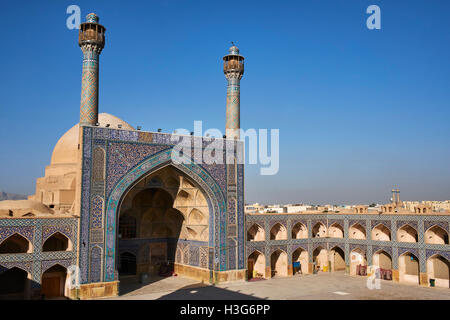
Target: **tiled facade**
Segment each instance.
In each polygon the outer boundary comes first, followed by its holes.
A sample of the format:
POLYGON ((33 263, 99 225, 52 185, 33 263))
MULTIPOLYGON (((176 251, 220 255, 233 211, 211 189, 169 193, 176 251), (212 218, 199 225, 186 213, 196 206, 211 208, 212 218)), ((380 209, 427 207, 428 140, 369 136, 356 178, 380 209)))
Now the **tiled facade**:
POLYGON ((247 241, 246 256, 250 256, 256 249, 265 256, 266 267, 270 267, 271 255, 275 250, 280 249, 286 253, 288 258, 288 265, 292 265, 292 254, 297 248, 301 247, 308 252, 308 261, 313 262, 313 251, 320 246, 328 250, 336 246, 340 247, 344 251, 346 265, 350 264, 349 258, 351 252, 358 247, 366 254, 368 264, 371 265, 373 254, 380 250, 384 250, 391 255, 393 269, 398 269, 398 257, 407 252, 414 254, 419 259, 420 273, 426 273, 426 260, 433 255, 438 254, 450 261, 450 245, 430 244, 424 242, 424 232, 435 225, 439 226, 449 233, 450 220, 448 215, 391 215, 385 214, 381 215, 363 214, 322 214, 274 214, 246 215, 246 224, 247 230, 256 223, 264 229, 265 241, 247 241), (319 237, 312 238, 312 229, 317 223, 322 223, 328 229, 332 224, 337 223, 344 229, 344 238, 319 237), (418 232, 418 242, 398 242, 396 231, 406 224, 412 226, 418 232), (380 224, 385 226, 391 231, 391 241, 376 241, 371 239, 372 228, 380 224), (270 240, 270 231, 276 223, 282 224, 287 229, 287 240, 270 240), (302 239, 292 239, 292 227, 299 222, 303 223, 308 229, 308 238, 302 239), (348 237, 350 227, 357 223, 364 227, 366 231, 366 239, 352 239, 348 237))
MULTIPOLYGON (((216 164, 200 165, 194 162, 178 164, 172 161, 171 155, 173 147, 179 139, 176 135, 112 129, 86 126, 83 130, 83 166, 80 241, 86 245, 80 247, 80 260, 81 284, 90 283, 99 279, 105 282, 118 280, 117 265, 116 231, 117 223, 117 210, 124 194, 140 179, 166 166, 171 165, 193 180, 206 195, 209 208, 209 242, 195 241, 177 241, 177 260, 190 266, 206 268, 210 270, 223 271, 245 269, 243 194, 243 165, 232 165, 216 164), (99 268, 98 251, 104 252, 99 268), (92 270, 99 270, 101 277, 95 273, 95 280, 92 276, 92 270), (105 179, 99 179, 100 173, 105 172, 105 179), (226 179, 231 175, 237 178, 226 179), (105 157, 101 156, 104 151, 105 157)), ((126 249, 134 254, 146 250, 142 248, 159 239, 138 239, 126 241, 126 249)), ((212 138, 191 137, 185 137, 193 145, 201 145, 203 150, 212 142, 212 138)), ((195 153, 183 156, 186 158, 195 159, 195 153)), ((235 141, 236 146, 242 149, 242 143, 235 141)))

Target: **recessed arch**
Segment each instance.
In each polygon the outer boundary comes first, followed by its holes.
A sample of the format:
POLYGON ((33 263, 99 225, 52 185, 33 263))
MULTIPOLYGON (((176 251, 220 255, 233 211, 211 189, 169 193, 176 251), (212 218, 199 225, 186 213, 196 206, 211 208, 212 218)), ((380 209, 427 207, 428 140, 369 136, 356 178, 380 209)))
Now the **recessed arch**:
POLYGON ((41 281, 41 295, 47 298, 55 298, 60 297, 69 296, 69 289, 66 285, 67 280, 69 276, 67 270, 67 268, 59 264, 56 264, 43 271, 41 281))
POLYGON ((32 249, 32 245, 29 240, 24 237, 18 233, 15 233, 10 236, 0 243, 0 254, 6 254, 27 253, 31 253, 33 248, 32 249))
POLYGON ((313 250, 313 263, 317 271, 324 271, 325 267, 328 267, 328 253, 326 249, 321 246, 319 246, 313 250))
MULTIPOLYGON (((169 167, 192 180, 194 186, 202 190, 207 200, 209 215, 210 219, 208 225, 211 231, 206 234, 217 234, 212 231, 217 231, 221 223, 225 223, 226 219, 226 210, 224 194, 217 182, 211 177, 207 171, 183 155, 181 163, 174 163, 171 156, 172 150, 168 149, 161 152, 145 160, 121 177, 119 181, 113 188, 107 201, 106 218, 106 229, 114 232, 107 232, 105 241, 106 245, 105 251, 108 250, 114 253, 105 257, 104 277, 105 281, 115 280, 114 275, 114 267, 118 259, 115 246, 116 232, 116 222, 122 201, 129 191, 144 178, 164 168, 169 167)), ((216 238, 208 238, 209 246, 215 245, 226 247, 225 237, 218 237, 216 238)), ((226 252, 218 251, 214 258, 223 257, 226 252)), ((221 263, 221 268, 227 268, 226 261, 221 263)))
POLYGON ((120 253, 119 267, 118 270, 120 275, 123 276, 132 276, 136 275, 137 269, 137 261, 136 256, 135 254, 128 251, 123 251, 125 252, 120 253))
POLYGON ((361 240, 366 239, 366 230, 364 226, 363 227, 360 223, 356 223, 349 227, 349 238, 352 239, 359 239, 361 240))
POLYGON ((399 256, 398 264, 399 274, 399 281, 401 282, 408 283, 419 284, 419 259, 412 253, 408 251, 399 256))
POLYGON ((391 270, 392 268, 392 258, 390 254, 383 250, 377 250, 373 255, 372 260, 372 264, 379 267, 379 268, 391 270))
POLYGON ((329 226, 328 232, 328 236, 331 238, 344 238, 344 230, 342 226, 339 223, 335 222, 329 226))
POLYGON ((265 239, 265 232, 263 227, 257 223, 254 223, 247 231, 247 241, 264 241, 265 239))
POLYGON ((350 253, 350 275, 360 275, 362 276, 367 274, 366 269, 367 265, 367 261, 366 252, 360 248, 354 248, 350 253))
POLYGON ((270 232, 270 240, 287 240, 287 232, 286 228, 283 224, 279 223, 275 223, 271 229, 270 232))
POLYGON ((259 278, 265 278, 265 257, 263 253, 258 250, 254 250, 248 257, 247 261, 248 265, 247 269, 248 275, 248 279, 259 278))
POLYGON ((4 300, 7 299, 25 299, 29 297, 31 280, 31 275, 26 271, 21 268, 17 267, 13 267, 1 273, 0 274, 0 299, 4 300))
POLYGON ((72 249, 72 243, 69 238, 65 235, 59 232, 55 232, 44 242, 42 250, 43 252, 58 251, 71 251, 72 249))
POLYGON ((372 228, 371 236, 372 240, 377 241, 391 241, 391 232, 389 228, 384 225, 385 224, 380 223, 372 228))
POLYGON ((293 263, 298 262, 300 263, 300 267, 293 267, 293 273, 294 275, 298 273, 305 274, 309 273, 308 272, 308 261, 309 263, 308 256, 308 251, 301 247, 298 247, 297 249, 293 251, 292 256, 292 261, 293 263))
POLYGON ((315 238, 317 237, 324 238, 327 236, 327 228, 324 223, 320 222, 318 222, 313 226, 312 231, 312 237, 315 238))
POLYGON ((331 262, 331 266, 330 266, 332 271, 344 271, 346 267, 345 260, 345 253, 343 249, 338 246, 334 246, 330 251, 329 261, 331 262))
POLYGON ((307 239, 308 237, 308 230, 305 224, 301 222, 296 222, 292 228, 292 238, 295 239, 307 239))
POLYGON ((438 254, 435 254, 427 259, 427 271, 428 279, 434 279, 436 287, 450 288, 450 263, 448 259, 438 254))
POLYGON ((273 251, 270 257, 271 261, 271 277, 277 276, 286 277, 288 274, 288 259, 287 255, 285 251, 280 249, 276 249, 278 250, 273 251))
POLYGON ((418 242, 418 233, 416 229, 408 224, 406 224, 397 229, 397 241, 400 242, 418 242))
POLYGON ((441 227, 437 225, 434 225, 426 230, 424 236, 425 243, 434 244, 449 244, 449 236, 447 231, 446 231, 441 227))

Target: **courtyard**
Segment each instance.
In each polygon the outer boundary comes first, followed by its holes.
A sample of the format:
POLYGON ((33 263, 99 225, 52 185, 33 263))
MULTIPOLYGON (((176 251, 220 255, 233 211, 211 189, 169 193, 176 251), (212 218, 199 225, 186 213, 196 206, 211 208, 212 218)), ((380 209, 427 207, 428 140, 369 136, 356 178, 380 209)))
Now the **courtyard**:
POLYGON ((263 299, 274 300, 335 300, 339 299, 350 300, 415 300, 419 299, 432 300, 450 300, 450 290, 443 288, 431 288, 408 285, 382 280, 380 289, 369 290, 366 285, 366 277, 357 277, 346 275, 342 272, 322 273, 310 275, 302 275, 291 277, 281 277, 251 282, 232 282, 215 286, 198 282, 198 281, 182 277, 152 278, 147 285, 143 286, 131 278, 121 280, 121 296, 109 299, 130 300, 257 300, 263 299))

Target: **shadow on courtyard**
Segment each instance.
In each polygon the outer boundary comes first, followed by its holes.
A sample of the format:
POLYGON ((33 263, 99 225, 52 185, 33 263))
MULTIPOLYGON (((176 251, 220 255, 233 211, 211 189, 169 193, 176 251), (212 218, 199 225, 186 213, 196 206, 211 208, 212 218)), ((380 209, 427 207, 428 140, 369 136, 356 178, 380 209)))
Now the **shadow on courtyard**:
POLYGON ((121 277, 120 279, 119 292, 119 296, 121 296, 134 291, 162 280, 166 278, 165 277, 157 276, 153 276, 144 282, 146 283, 142 283, 137 279, 138 278, 133 276, 131 277, 121 277))
POLYGON ((227 288, 221 288, 214 286, 210 285, 206 285, 200 286, 197 284, 183 287, 169 294, 162 296, 155 300, 264 300, 262 299, 251 295, 240 293, 239 291, 235 291, 227 290, 227 288))

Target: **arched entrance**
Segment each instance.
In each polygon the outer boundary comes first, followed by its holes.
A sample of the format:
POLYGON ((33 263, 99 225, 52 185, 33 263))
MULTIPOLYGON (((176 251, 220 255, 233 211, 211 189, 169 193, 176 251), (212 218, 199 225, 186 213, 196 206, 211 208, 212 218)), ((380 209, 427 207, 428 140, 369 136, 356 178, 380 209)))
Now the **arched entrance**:
POLYGON ((382 250, 379 250, 373 254, 372 261, 372 265, 376 266, 380 269, 380 273, 381 279, 388 280, 392 280, 392 260, 391 255, 386 252, 382 250))
POLYGON ((255 223, 248 229, 247 234, 247 241, 264 241, 265 239, 265 233, 263 228, 259 225, 255 223))
POLYGON ((32 246, 28 240, 22 236, 17 233, 15 233, 3 241, 0 245, 0 254, 5 254, 10 253, 8 254, 17 253, 28 253, 32 252, 32 246))
POLYGON ((349 230, 349 238, 352 239, 366 239, 366 230, 361 224, 357 223, 356 223, 350 227, 349 230))
POLYGON ((328 236, 332 238, 344 238, 344 230, 341 225, 337 223, 333 223, 329 228, 328 232, 328 236))
POLYGON ((406 252, 399 257, 398 265, 399 267, 399 281, 401 282, 415 284, 419 284, 419 261, 417 257, 413 254, 409 252, 406 252))
POLYGON ((288 274, 288 261, 286 252, 283 251, 278 249, 271 254, 271 277, 278 276, 286 277, 288 274))
POLYGON ((427 230, 425 233, 425 243, 434 244, 449 244, 449 237, 447 232, 442 228, 436 225, 427 230))
POLYGON ((292 257, 292 261, 293 263, 298 262, 300 263, 300 267, 293 267, 293 274, 307 274, 308 272, 308 251, 300 247, 293 252, 292 257))
POLYGON ((6 270, 0 266, 0 300, 13 299, 25 299, 29 297, 30 283, 29 276, 27 272, 23 270, 16 267, 11 268, 6 270))
POLYGON ((330 250, 330 257, 331 267, 331 271, 345 271, 346 264, 345 263, 345 253, 340 247, 336 246, 330 250))
POLYGON ((183 275, 183 265, 190 265, 188 250, 185 254, 183 250, 188 245, 201 245, 208 246, 209 236, 209 207, 204 192, 197 187, 192 180, 173 166, 168 166, 146 176, 132 186, 124 196, 119 207, 117 247, 119 255, 116 261, 120 277, 128 276, 126 282, 122 282, 122 285, 135 281, 137 277, 144 273, 153 276, 168 276, 178 268, 177 274, 183 275), (175 254, 181 240, 184 247, 178 249, 179 255, 175 254), (133 281, 129 276, 135 276, 133 281))
POLYGON ((136 256, 133 254, 128 252, 124 252, 120 255, 119 264, 119 268, 118 268, 120 277, 121 276, 135 276, 137 271, 137 265, 136 256))
POLYGON ((292 227, 292 239, 307 239, 308 237, 308 231, 306 227, 303 223, 299 222, 292 227))
POLYGON ((57 264, 48 269, 42 274, 41 289, 41 293, 44 298, 59 298, 67 296, 66 289, 67 269, 61 265, 57 264))
POLYGON ((278 223, 277 223, 271 228, 270 233, 270 240, 286 240, 287 238, 287 233, 286 229, 282 224, 278 223))
POLYGON ((253 253, 249 255, 248 260, 247 270, 248 272, 248 278, 249 280, 255 278, 265 278, 265 259, 264 254, 256 250, 253 253))
POLYGON ((371 234, 371 236, 372 240, 377 241, 391 241, 391 233, 389 229, 385 226, 383 224, 379 224, 373 228, 371 234))
POLYGON ((312 237, 314 238, 318 237, 325 238, 327 235, 327 229, 325 225, 323 223, 319 222, 317 223, 316 223, 312 229, 312 237))
POLYGON ((434 255, 427 260, 427 269, 428 279, 434 279, 436 287, 450 288, 450 264, 448 260, 440 255, 434 255))
POLYGON ((365 252, 361 249, 359 248, 355 248, 357 249, 352 250, 350 254, 350 275, 359 275, 363 276, 367 274, 367 269, 366 271, 367 264, 367 260, 365 252))

